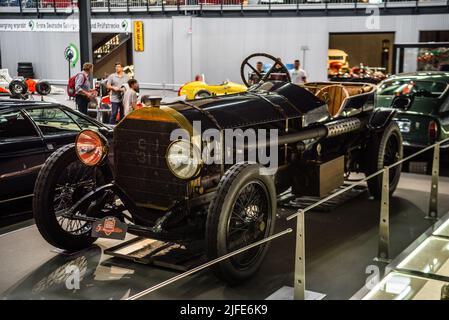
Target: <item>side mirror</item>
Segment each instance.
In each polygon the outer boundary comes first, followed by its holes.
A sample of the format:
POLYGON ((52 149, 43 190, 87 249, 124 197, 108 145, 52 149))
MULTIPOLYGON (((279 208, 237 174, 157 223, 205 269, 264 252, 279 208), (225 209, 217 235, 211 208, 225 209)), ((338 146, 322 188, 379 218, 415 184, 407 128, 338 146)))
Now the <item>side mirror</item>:
POLYGON ((411 98, 403 96, 398 96, 393 99, 391 106, 394 108, 405 110, 406 110, 410 107, 412 102, 411 98))

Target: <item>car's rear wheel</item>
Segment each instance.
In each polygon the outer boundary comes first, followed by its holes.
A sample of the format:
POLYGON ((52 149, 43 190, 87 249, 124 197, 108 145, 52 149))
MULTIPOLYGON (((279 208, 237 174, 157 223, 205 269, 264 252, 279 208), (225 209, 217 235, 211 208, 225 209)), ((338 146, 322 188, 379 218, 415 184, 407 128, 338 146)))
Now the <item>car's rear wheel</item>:
POLYGON ((33 212, 37 227, 44 238, 51 244, 59 248, 71 251, 79 250, 90 246, 96 239, 91 236, 91 223, 76 219, 72 219, 64 216, 68 209, 85 195, 99 186, 106 184, 110 179, 110 174, 107 167, 90 167, 86 166, 79 161, 75 152, 74 143, 61 148, 52 154, 45 163, 38 176, 35 186, 33 204, 33 212))
MULTIPOLYGON (((366 154, 365 162, 367 165, 365 172, 367 176, 395 163, 403 158, 402 136, 398 125, 393 120, 385 129, 382 133, 374 135, 368 143, 366 154)), ((382 173, 367 181, 370 194, 377 199, 381 199, 382 189, 382 173)), ((398 185, 402 169, 402 165, 401 164, 389 169, 389 188, 390 194, 393 194, 398 185)))
POLYGON ((204 90, 202 90, 198 91, 195 95, 195 99, 206 98, 211 96, 211 95, 208 91, 204 90))
POLYGON ((36 92, 41 95, 49 95, 51 92, 51 86, 49 82, 45 81, 39 81, 36 85, 36 92))
MULTIPOLYGON (((274 231, 276 212, 276 192, 272 175, 260 175, 260 166, 256 164, 243 163, 235 165, 224 175, 219 184, 216 195, 210 205, 206 225, 206 233, 207 253, 210 260, 217 258, 270 236, 274 231)), ((254 275, 258 270, 266 254, 269 244, 265 243, 220 262, 212 267, 215 274, 221 279, 231 284, 235 284, 245 280, 254 275)))

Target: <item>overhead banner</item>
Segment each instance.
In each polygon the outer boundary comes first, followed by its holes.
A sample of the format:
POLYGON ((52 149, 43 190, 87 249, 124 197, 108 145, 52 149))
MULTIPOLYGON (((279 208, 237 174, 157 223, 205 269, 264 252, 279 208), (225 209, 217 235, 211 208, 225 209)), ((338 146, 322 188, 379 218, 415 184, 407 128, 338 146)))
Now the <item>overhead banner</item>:
POLYGON ((143 52, 144 50, 144 43, 143 26, 143 22, 141 21, 134 21, 134 33, 133 31, 134 37, 134 48, 136 52, 143 52))
POLYGON ((91 19, 91 31, 95 33, 109 33, 107 32, 114 33, 132 33, 132 26, 131 19, 91 19))
MULTIPOLYGON (((0 31, 25 32, 79 32, 79 21, 76 19, 2 19, 0 22, 0 31)), ((91 31, 94 33, 132 33, 132 28, 131 19, 91 19, 91 31)))

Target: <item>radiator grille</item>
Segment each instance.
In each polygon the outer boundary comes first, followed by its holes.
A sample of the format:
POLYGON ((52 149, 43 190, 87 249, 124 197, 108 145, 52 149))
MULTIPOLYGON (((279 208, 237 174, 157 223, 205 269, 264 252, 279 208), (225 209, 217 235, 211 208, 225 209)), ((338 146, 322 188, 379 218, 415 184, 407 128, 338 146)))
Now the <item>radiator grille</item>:
POLYGON ((177 200, 182 200, 186 195, 186 182, 176 177, 172 174, 167 166, 165 158, 167 148, 170 143, 170 134, 173 130, 178 128, 177 124, 165 122, 145 120, 126 119, 114 129, 114 151, 115 181, 128 195, 138 206, 162 208, 168 208, 177 200))

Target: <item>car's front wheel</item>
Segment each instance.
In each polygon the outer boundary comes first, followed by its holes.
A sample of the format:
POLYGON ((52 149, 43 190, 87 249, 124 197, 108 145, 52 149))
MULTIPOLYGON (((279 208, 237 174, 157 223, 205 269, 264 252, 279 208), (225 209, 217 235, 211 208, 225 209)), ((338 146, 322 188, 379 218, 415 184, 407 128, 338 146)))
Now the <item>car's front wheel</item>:
MULTIPOLYGON (((210 260, 217 258, 270 236, 274 231, 276 212, 276 192, 273 177, 260 174, 260 166, 256 164, 239 163, 229 169, 220 181, 216 195, 210 205, 206 225, 206 233, 207 253, 210 260)), ((235 284, 245 280, 254 275, 258 270, 266 254, 269 244, 265 243, 223 261, 213 266, 214 273, 221 279, 231 284, 235 284)))
POLYGON ((12 80, 9 85, 9 90, 11 94, 15 96, 18 95, 23 95, 27 93, 28 92, 28 88, 26 84, 23 81, 19 80, 15 79, 17 80, 12 80))
POLYGON ((40 172, 36 181, 34 193, 33 206, 33 213, 37 227, 43 237, 51 244, 59 248, 71 251, 81 250, 90 246, 96 239, 91 236, 91 223, 76 219, 71 219, 64 215, 73 205, 85 195, 96 188, 107 183, 110 179, 110 173, 106 166, 100 167, 88 167, 81 163, 76 156, 74 144, 70 144, 59 149, 48 158, 40 172))

